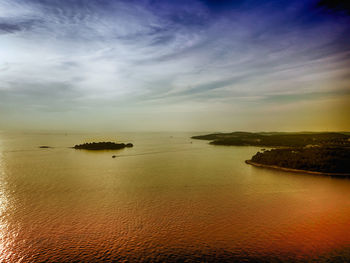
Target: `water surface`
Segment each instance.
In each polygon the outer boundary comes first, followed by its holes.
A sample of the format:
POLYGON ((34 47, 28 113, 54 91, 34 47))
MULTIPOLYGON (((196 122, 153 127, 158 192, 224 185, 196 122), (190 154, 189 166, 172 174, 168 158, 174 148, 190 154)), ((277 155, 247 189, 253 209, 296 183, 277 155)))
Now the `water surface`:
POLYGON ((256 147, 230 147, 209 145, 206 141, 190 140, 190 133, 68 134, 20 134, 0 133, 0 261, 7 262, 70 261, 183 261, 228 261, 237 260, 284 261, 288 260, 350 261, 350 180, 302 174, 296 174, 253 167, 243 163, 260 149, 256 147), (115 140, 134 143, 134 148, 120 150, 96 152, 67 148, 86 141, 115 140), (38 149, 39 145, 51 145, 53 149, 38 149))

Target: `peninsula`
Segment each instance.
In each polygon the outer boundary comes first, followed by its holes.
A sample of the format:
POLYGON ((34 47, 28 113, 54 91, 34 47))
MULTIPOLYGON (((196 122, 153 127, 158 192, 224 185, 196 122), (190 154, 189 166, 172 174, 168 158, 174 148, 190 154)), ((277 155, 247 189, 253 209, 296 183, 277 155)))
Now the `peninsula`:
POLYGON ((72 148, 76 149, 93 150, 111 150, 122 149, 128 147, 133 147, 133 144, 131 143, 124 143, 106 142, 93 142, 91 143, 86 143, 78 145, 76 145, 72 148))

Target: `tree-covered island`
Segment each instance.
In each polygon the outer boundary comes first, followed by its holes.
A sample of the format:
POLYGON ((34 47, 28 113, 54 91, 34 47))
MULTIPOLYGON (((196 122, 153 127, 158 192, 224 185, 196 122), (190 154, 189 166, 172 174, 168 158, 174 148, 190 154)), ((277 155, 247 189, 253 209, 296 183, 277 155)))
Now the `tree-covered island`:
POLYGON ((210 144, 216 145, 239 146, 250 146, 273 147, 275 149, 268 150, 264 150, 255 154, 251 159, 246 161, 246 163, 262 167, 267 167, 292 171, 301 171, 331 175, 349 177, 350 175, 350 135, 345 133, 259 133, 237 132, 231 133, 217 133, 191 137, 195 139, 211 140, 210 144))
POLYGON ((327 146, 350 146, 350 135, 341 133, 330 132, 318 133, 293 133, 271 132, 270 133, 264 132, 259 133, 243 132, 234 132, 230 133, 218 133, 196 136, 191 137, 194 139, 211 140, 210 144, 216 145, 239 146, 254 146, 277 147, 303 147, 308 145, 327 146))
POLYGON ((76 145, 72 148, 76 149, 95 150, 111 150, 122 149, 128 147, 133 147, 133 144, 131 143, 124 143, 106 142, 94 142, 92 143, 86 143, 78 145, 76 145))
POLYGON ((342 175, 350 177, 350 149, 345 147, 300 147, 296 148, 282 148, 267 150, 255 154, 247 163, 255 165, 257 164, 261 164, 265 167, 277 168, 281 167, 298 170, 317 172, 332 175, 332 174, 341 176, 342 175))

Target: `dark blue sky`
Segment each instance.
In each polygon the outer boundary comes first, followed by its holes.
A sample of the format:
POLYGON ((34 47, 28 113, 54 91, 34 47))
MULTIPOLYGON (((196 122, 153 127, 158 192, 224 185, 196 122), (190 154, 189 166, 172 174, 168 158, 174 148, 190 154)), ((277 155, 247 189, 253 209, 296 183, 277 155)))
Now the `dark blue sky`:
POLYGON ((208 0, 196 1, 133 0, 129 1, 94 0, 0 0, 0 73, 0 125, 11 128, 32 127, 62 129, 66 127, 83 128, 100 126, 114 129, 177 130, 246 130, 350 129, 350 123, 346 120, 349 112, 350 54, 350 19, 349 5, 341 1, 318 0, 272 1, 212 1, 208 0), (145 117, 149 120, 146 124, 139 124, 145 117), (125 123, 122 127, 116 123, 125 123))

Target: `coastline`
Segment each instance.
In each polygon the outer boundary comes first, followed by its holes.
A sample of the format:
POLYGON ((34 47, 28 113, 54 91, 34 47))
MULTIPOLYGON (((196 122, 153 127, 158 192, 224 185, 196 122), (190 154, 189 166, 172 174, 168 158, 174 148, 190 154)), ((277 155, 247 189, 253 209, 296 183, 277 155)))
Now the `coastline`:
POLYGON ((275 165, 269 165, 257 163, 250 160, 246 160, 245 163, 248 164, 252 165, 257 167, 266 168, 284 171, 288 172, 299 173, 304 173, 316 175, 328 176, 340 178, 350 178, 350 174, 340 173, 328 173, 312 171, 296 169, 289 168, 277 166, 275 165))

